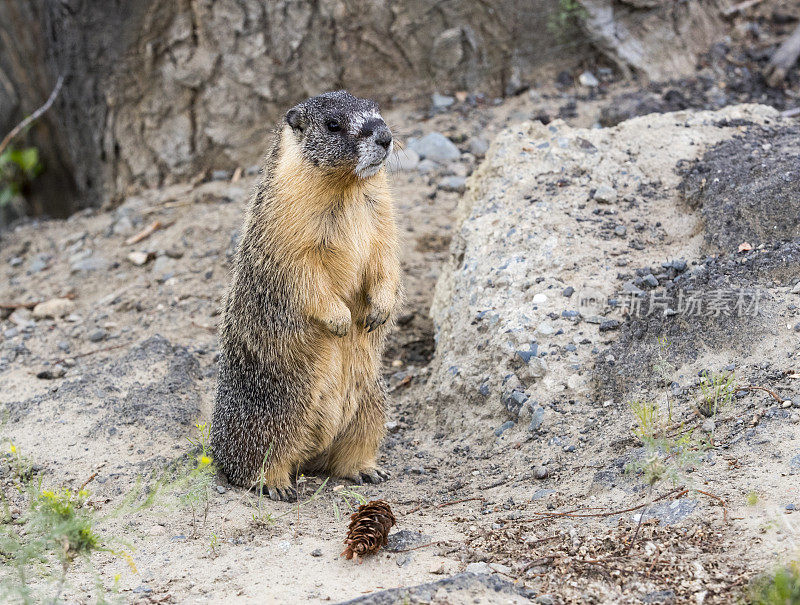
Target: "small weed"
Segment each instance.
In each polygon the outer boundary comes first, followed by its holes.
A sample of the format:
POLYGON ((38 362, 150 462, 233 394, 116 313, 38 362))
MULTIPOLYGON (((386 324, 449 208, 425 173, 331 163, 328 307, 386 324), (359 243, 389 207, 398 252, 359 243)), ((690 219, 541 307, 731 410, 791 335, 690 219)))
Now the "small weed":
POLYGON ((759 501, 759 496, 757 492, 755 491, 751 491, 747 494, 746 501, 747 505, 752 507, 756 505, 759 501))
POLYGON ((219 540, 217 534, 212 534, 209 540, 209 547, 208 545, 209 554, 215 559, 219 554, 219 540))
POLYGON ((334 498, 332 503, 336 520, 340 521, 342 517, 340 509, 337 500, 337 496, 342 499, 349 510, 354 510, 354 504, 363 505, 367 503, 366 497, 351 487, 347 487, 343 485, 340 485, 333 488, 334 498))
POLYGON ((561 42, 564 43, 573 41, 575 33, 579 30, 581 23, 586 19, 587 15, 585 10, 578 0, 558 0, 558 6, 550 15, 547 22, 547 30, 561 42))
POLYGON ((661 415, 659 406, 654 402, 645 400, 633 400, 628 403, 629 408, 633 414, 637 425, 634 429, 634 434, 641 439, 649 438, 651 439, 656 437, 660 434, 664 427, 664 423, 661 415))
POLYGON ((786 605, 800 603, 800 563, 795 561, 771 574, 763 576, 753 582, 747 592, 746 602, 753 605, 786 605))
POLYGON ((700 387, 702 396, 702 400, 698 407, 699 412, 706 417, 714 417, 724 408, 730 404, 736 390, 736 383, 734 374, 726 372, 718 373, 713 373, 703 372, 700 377, 700 387))

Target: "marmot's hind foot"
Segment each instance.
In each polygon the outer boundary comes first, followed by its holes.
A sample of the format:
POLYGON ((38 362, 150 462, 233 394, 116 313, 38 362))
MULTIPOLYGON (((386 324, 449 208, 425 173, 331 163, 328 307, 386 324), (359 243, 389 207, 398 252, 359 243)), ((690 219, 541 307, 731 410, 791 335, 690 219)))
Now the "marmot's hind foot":
POLYGON ((265 486, 263 489, 272 501, 280 501, 293 502, 297 500, 297 493, 295 489, 291 487, 269 487, 265 486))
POLYGON ((359 485, 366 483, 378 484, 389 479, 391 475, 389 472, 376 466, 376 468, 363 470, 358 472, 346 478, 359 485))

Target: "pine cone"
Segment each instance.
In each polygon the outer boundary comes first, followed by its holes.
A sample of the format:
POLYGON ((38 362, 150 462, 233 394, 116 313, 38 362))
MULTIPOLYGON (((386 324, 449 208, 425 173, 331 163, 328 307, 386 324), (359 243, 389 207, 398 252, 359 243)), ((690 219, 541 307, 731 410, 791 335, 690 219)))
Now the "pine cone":
POLYGON ((363 556, 377 552, 382 546, 386 545, 390 528, 397 522, 387 502, 380 500, 376 500, 361 506, 351 516, 347 537, 344 542, 347 546, 341 554, 349 560, 355 555, 359 564, 363 556))

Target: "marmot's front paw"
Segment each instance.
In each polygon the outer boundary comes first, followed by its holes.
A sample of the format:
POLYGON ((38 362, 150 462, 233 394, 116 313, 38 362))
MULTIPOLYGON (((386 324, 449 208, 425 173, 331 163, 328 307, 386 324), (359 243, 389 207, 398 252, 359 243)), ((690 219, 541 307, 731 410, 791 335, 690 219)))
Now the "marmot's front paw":
POLYGON ((367 332, 370 332, 382 325, 388 320, 390 313, 389 311, 375 308, 372 308, 365 321, 364 326, 367 332))
POLYGON ((345 336, 349 332, 352 321, 352 317, 348 308, 344 307, 337 315, 328 318, 323 322, 328 330, 329 331, 336 336, 341 337, 345 336))
POLYGON ((326 322, 326 326, 329 331, 336 336, 341 337, 345 336, 349 332, 351 321, 349 317, 346 320, 342 318, 331 319, 326 322))
POLYGON ((280 501, 293 502, 297 500, 297 494, 295 489, 291 487, 268 487, 266 486, 263 488, 271 500, 276 501, 280 501))
POLYGON ((390 478, 391 474, 387 471, 379 467, 374 467, 376 468, 362 470, 347 478, 359 485, 363 485, 365 482, 375 484, 380 483, 390 478))

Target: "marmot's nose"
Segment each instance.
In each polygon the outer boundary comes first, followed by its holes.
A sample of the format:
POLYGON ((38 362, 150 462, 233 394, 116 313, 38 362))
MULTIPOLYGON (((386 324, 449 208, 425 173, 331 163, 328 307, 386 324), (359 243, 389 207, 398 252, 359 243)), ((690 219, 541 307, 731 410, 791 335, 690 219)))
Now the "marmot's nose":
POLYGON ((386 149, 389 147, 392 141, 392 137, 391 133, 388 128, 384 126, 384 127, 378 129, 375 136, 375 142, 386 149))

